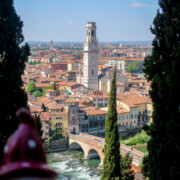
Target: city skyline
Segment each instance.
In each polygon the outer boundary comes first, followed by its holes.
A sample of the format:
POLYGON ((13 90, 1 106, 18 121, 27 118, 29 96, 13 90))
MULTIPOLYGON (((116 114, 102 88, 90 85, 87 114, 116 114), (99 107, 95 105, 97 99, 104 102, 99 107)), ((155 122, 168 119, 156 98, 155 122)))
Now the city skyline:
POLYGON ((23 31, 24 36, 26 41, 51 41, 49 40, 58 41, 83 42, 85 37, 85 27, 87 22, 96 22, 97 28, 98 26, 97 35, 99 41, 104 41, 108 42, 117 41, 148 41, 153 39, 153 36, 150 31, 150 27, 156 14, 158 7, 157 2, 153 0, 150 2, 146 0, 139 0, 136 2, 132 0, 115 0, 111 1, 105 0, 92 1, 88 0, 87 1, 79 0, 75 1, 69 0, 65 1, 53 0, 52 1, 46 0, 25 0, 27 1, 19 0, 15 0, 14 3, 17 13, 21 18, 24 24, 23 31))

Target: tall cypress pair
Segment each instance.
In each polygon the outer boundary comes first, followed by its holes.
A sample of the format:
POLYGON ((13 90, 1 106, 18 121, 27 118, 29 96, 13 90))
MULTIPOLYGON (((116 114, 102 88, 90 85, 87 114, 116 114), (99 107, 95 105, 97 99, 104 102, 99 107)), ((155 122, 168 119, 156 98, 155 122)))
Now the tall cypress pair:
POLYGON ((30 54, 30 50, 27 44, 20 46, 24 39, 22 32, 23 23, 20 18, 16 13, 13 3, 13 0, 1 0, 0 3, 0 97, 0 155, 0 164, 1 164, 3 148, 8 138, 18 126, 18 122, 15 114, 17 110, 22 107, 27 107, 27 96, 23 88, 23 83, 21 77, 24 71, 25 66, 25 62, 27 61, 30 54))
POLYGON ((150 95, 152 99, 154 111, 153 112, 153 122, 150 127, 145 126, 145 129, 151 137, 150 141, 148 143, 148 150, 149 154, 144 161, 145 162, 143 170, 145 171, 144 174, 152 180, 166 180, 164 179, 172 180, 180 178, 180 165, 179 161, 180 147, 180 82, 180 0, 159 0, 159 4, 161 9, 162 10, 158 11, 153 23, 153 28, 152 26, 151 31, 155 36, 153 42, 153 46, 152 55, 146 58, 144 66, 144 71, 146 75, 148 81, 152 81, 150 95))

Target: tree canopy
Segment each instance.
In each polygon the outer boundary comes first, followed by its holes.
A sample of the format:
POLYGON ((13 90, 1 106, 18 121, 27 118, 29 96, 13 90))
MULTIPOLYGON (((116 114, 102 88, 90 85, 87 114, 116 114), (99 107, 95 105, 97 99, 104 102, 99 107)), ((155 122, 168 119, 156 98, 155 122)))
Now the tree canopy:
POLYGON ((20 18, 16 13, 13 3, 13 0, 1 0, 0 3, 0 85, 1 83, 0 90, 1 97, 0 104, 0 124, 1 122, 0 129, 0 163, 1 163, 3 148, 7 139, 15 130, 18 126, 18 121, 15 114, 18 109, 22 107, 27 107, 27 96, 25 91, 23 88, 23 83, 21 77, 24 71, 25 65, 27 61, 30 54, 30 49, 28 44, 22 45, 24 38, 22 32, 23 23, 20 18))
POLYGON ((120 170, 120 147, 118 130, 117 121, 116 99, 116 68, 114 71, 113 78, 111 83, 111 87, 109 103, 109 109, 106 117, 105 126, 105 144, 104 153, 105 155, 103 165, 103 169, 102 173, 101 180, 105 180, 105 179, 109 180, 109 179, 113 180, 117 179, 117 180, 121 179, 120 170))
POLYGON ((34 81, 30 81, 27 86, 27 91, 32 95, 36 90, 36 83, 35 85, 34 81))
POLYGON ((41 97, 42 95, 43 94, 39 91, 35 91, 33 94, 34 97, 41 97))
POLYGON ((131 155, 130 157, 130 153, 126 153, 124 157, 122 155, 121 158, 120 164, 121 174, 121 179, 124 180, 134 180, 134 174, 131 170, 131 166, 132 160, 133 159, 131 155))
POLYGON ((168 179, 170 180, 179 179, 180 175, 180 166, 179 159, 177 158, 180 152, 180 139, 179 141, 180 133, 180 83, 180 12, 180 0, 159 0, 159 3, 161 10, 158 10, 156 17, 154 18, 153 25, 151 28, 151 32, 155 35, 152 45, 153 45, 152 55, 146 58, 144 66, 144 70, 147 80, 152 82, 151 87, 150 95, 153 103, 153 122, 150 127, 146 126, 144 128, 150 136, 151 138, 148 143, 148 150, 149 154, 144 161, 144 169, 149 170, 144 175, 148 176, 152 180, 161 180, 168 179))
POLYGON ((139 69, 139 61, 133 61, 129 63, 127 67, 128 68, 128 72, 133 73, 137 73, 139 69))

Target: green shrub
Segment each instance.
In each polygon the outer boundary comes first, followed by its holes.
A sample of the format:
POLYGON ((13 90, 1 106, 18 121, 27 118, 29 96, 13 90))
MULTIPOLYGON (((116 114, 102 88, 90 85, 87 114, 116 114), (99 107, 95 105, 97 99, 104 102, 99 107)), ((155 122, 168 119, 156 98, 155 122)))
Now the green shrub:
POLYGON ((35 91, 33 94, 34 97, 41 97, 42 95, 43 94, 39 91, 35 91))
POLYGON ((36 83, 35 85, 34 81, 30 81, 27 86, 27 91, 31 94, 33 94, 36 90, 36 83))
POLYGON ((147 143, 150 138, 143 129, 141 132, 142 133, 137 133, 134 137, 130 137, 127 139, 121 141, 122 143, 127 145, 130 146, 134 145, 147 143))

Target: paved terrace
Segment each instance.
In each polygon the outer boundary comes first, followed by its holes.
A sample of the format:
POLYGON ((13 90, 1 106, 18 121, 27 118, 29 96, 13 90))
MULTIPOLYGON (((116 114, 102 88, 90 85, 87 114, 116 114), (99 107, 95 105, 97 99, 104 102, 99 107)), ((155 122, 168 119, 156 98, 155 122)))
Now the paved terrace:
MULTIPOLYGON (((82 133, 76 135, 72 134, 69 135, 69 145, 70 149, 79 149, 80 147, 83 149, 85 156, 85 158, 91 158, 95 157, 95 153, 99 155, 101 161, 101 165, 102 165, 104 157, 104 151, 105 139, 103 138, 82 133)), ((138 165, 142 160, 144 155, 145 154, 137 150, 127 146, 123 144, 121 144, 120 147, 120 153, 123 157, 127 152, 130 152, 130 155, 133 156, 133 164, 138 165)))

